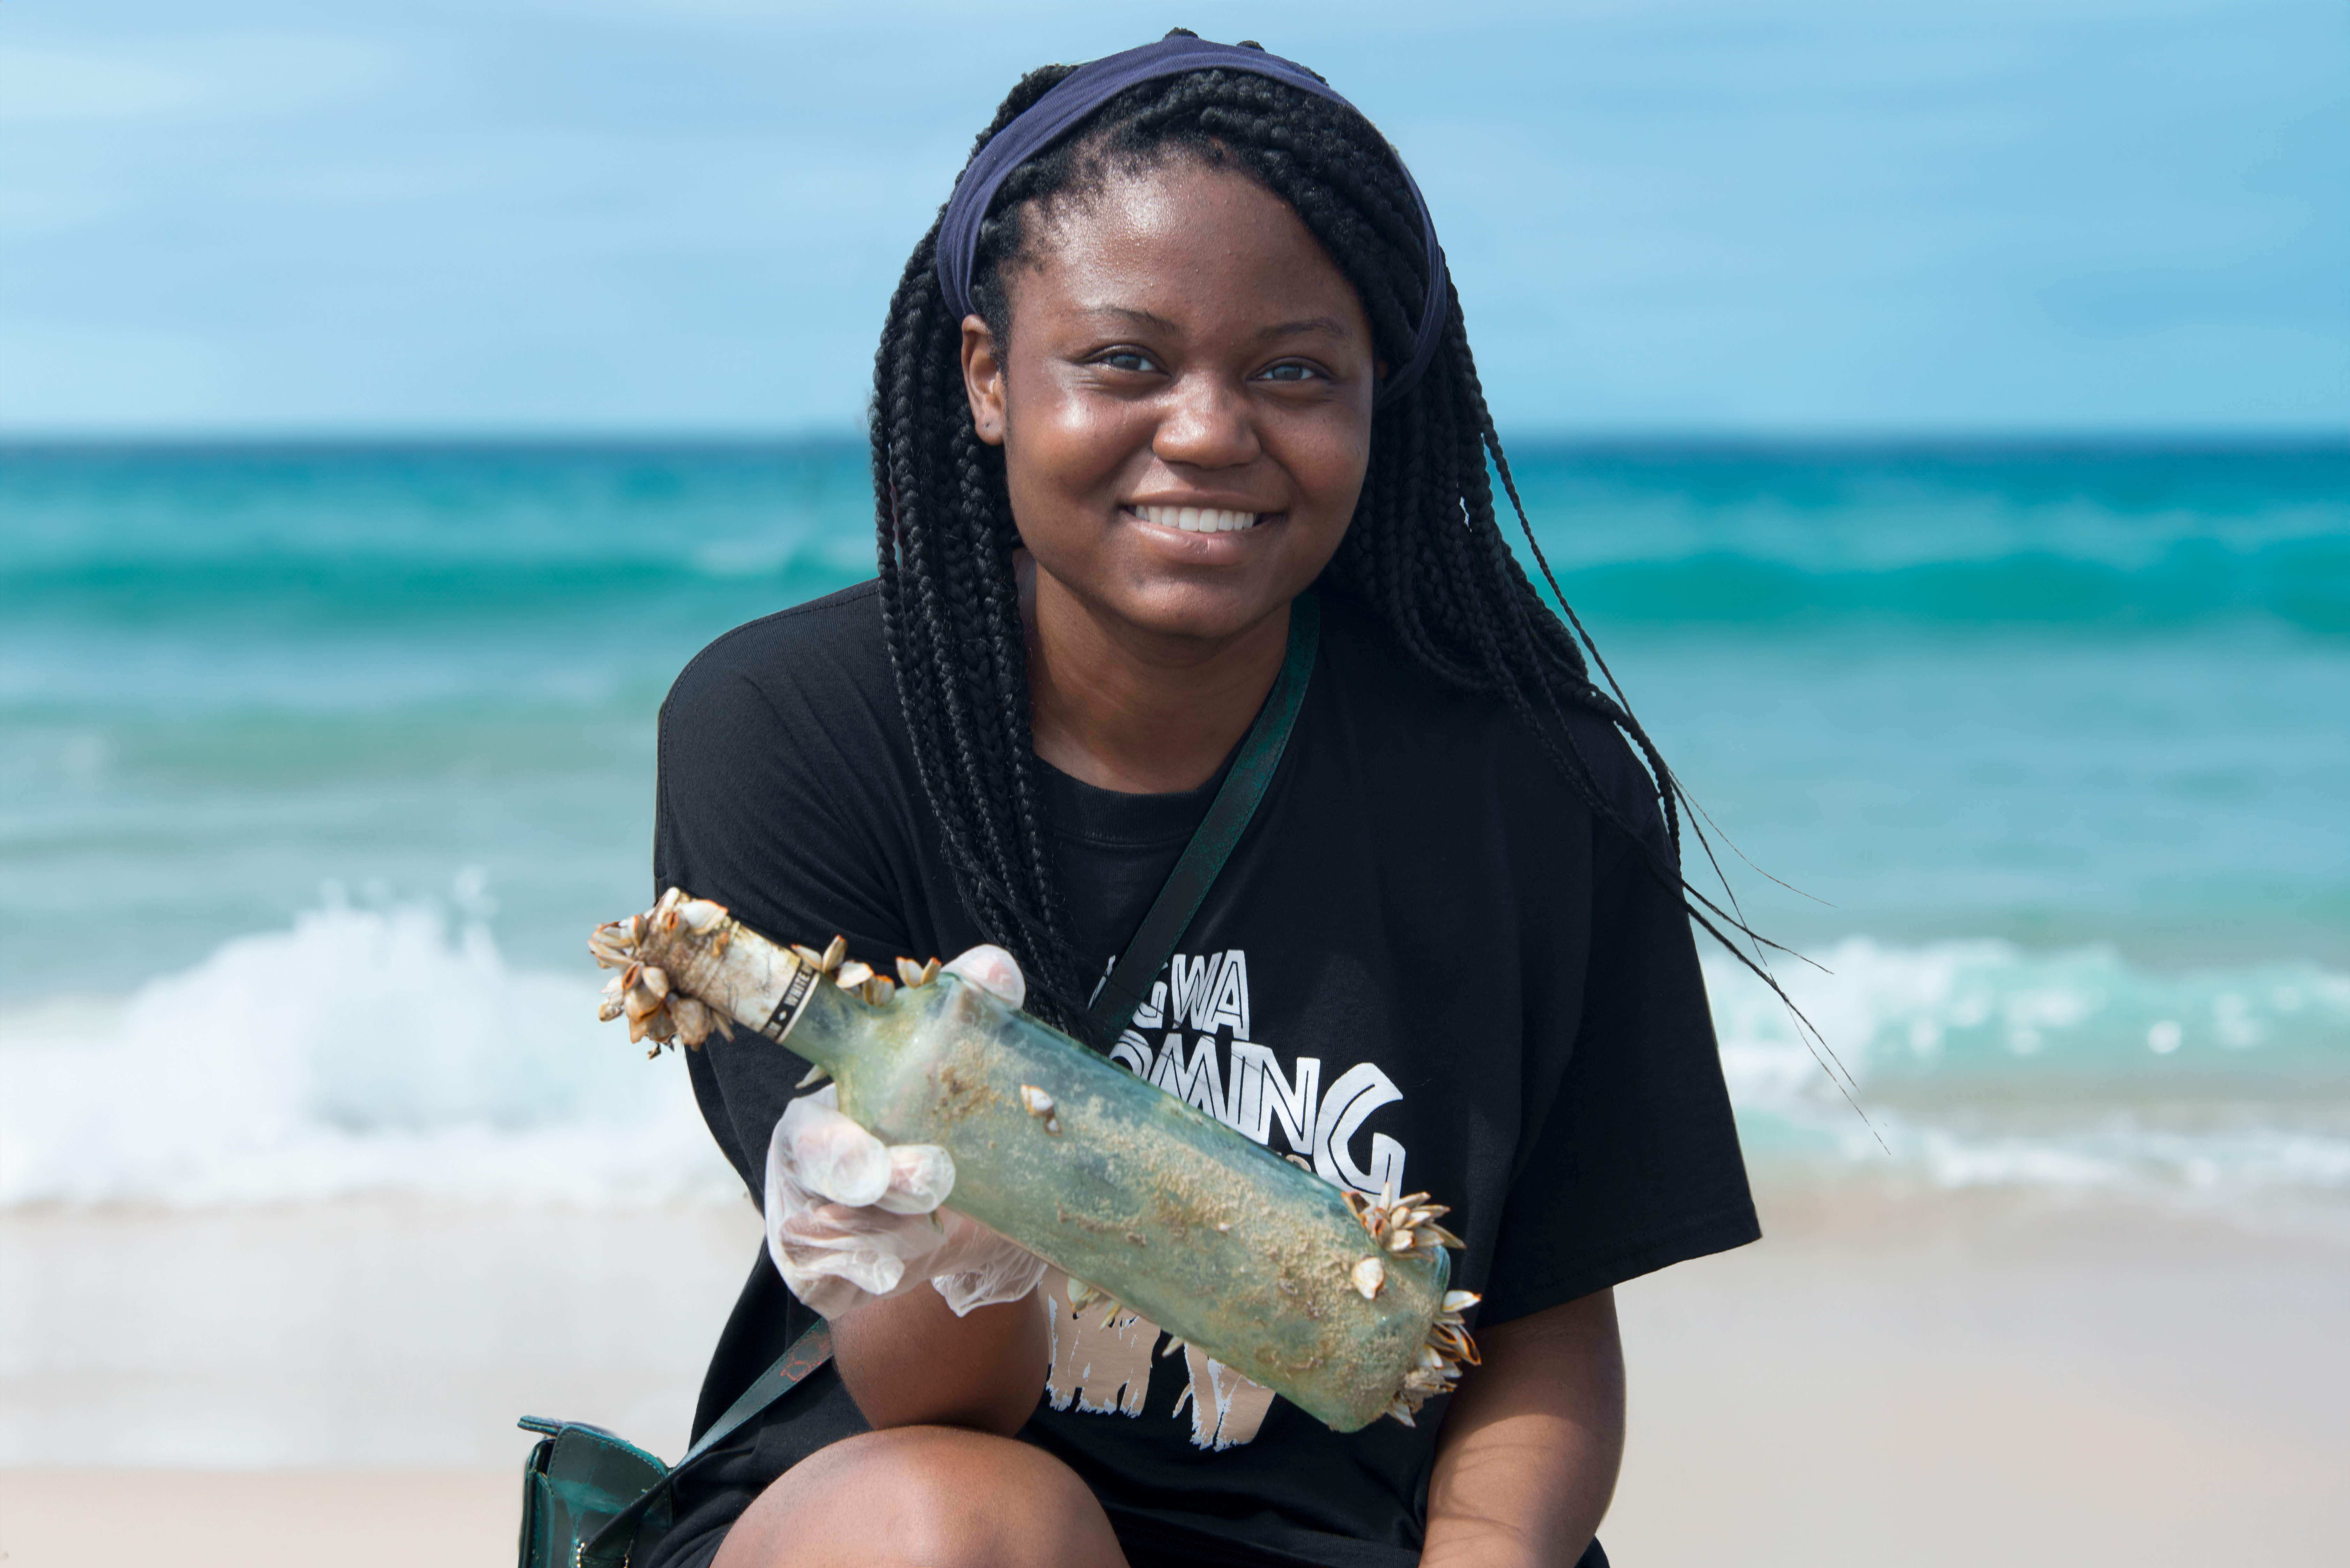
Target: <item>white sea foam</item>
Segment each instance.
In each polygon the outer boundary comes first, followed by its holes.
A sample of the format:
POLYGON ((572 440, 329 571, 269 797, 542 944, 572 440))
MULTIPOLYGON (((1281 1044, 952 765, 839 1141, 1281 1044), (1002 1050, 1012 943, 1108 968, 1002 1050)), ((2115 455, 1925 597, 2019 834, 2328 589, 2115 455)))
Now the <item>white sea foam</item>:
MULTIPOLYGON (((646 1062, 618 1027, 594 1022, 595 977, 518 970, 501 957, 485 928, 421 903, 359 909, 334 898, 283 930, 233 938, 199 964, 116 998, 64 999, 0 1015, 0 1208, 46 1204, 260 1205, 368 1195, 599 1207, 729 1199, 739 1191, 696 1114, 679 1061, 646 1062)), ((1990 940, 1899 947, 1856 938, 1822 955, 1830 974, 1783 964, 1782 979, 1853 1075, 1865 1126, 1810 1053, 1782 1002, 1718 954, 1707 965, 1727 1074, 1753 1163, 1894 1175, 1945 1187, 2168 1192, 2222 1204, 2285 1193, 2350 1201, 2350 977, 2293 963, 2168 976, 2133 967, 2106 949, 2037 955, 1990 940)))
POLYGON ((234 938, 190 970, 143 984, 125 999, 64 999, 0 1016, 0 1206, 115 1203, 186 1207, 265 1204, 369 1195, 608 1206, 717 1199, 740 1190, 701 1124, 679 1062, 649 1063, 617 1027, 595 1023, 596 980, 519 971, 504 961, 483 926, 452 924, 428 905, 361 909, 333 900, 286 930, 234 938))
POLYGON ((1865 1124, 1782 1002, 1736 963, 1715 954, 1706 963, 1728 1076, 1752 1158, 1878 1170, 1949 1188, 2005 1187, 2166 1194, 2221 1205, 2300 1196, 2333 1205, 2350 1198, 2350 977, 2299 962, 2170 974, 2138 969, 2106 947, 2034 954, 1998 941, 1948 942, 1905 948, 1854 938, 1821 957, 1826 971, 1782 962, 1777 975, 1846 1072, 1865 1124))

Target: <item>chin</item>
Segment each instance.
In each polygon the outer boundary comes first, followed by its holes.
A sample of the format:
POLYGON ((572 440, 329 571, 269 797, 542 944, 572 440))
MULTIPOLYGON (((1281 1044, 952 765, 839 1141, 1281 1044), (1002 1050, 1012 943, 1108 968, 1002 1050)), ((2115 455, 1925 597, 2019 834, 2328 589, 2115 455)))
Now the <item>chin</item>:
POLYGON ((1131 624, 1159 636, 1211 641, 1222 640, 1243 633, 1283 607, 1293 596, 1255 585, 1206 585, 1196 583, 1174 582, 1152 585, 1107 607, 1131 624))

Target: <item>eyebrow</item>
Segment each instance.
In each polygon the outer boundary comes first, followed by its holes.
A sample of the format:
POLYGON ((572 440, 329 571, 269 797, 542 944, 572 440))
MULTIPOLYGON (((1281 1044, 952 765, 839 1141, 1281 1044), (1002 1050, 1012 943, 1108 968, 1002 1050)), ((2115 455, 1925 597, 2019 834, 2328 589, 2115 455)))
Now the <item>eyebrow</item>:
POLYGON ((1317 334, 1342 338, 1351 337, 1352 332, 1347 324, 1337 318, 1326 317, 1315 317, 1286 322, 1265 327, 1258 335, 1261 341, 1304 334, 1317 334))
MULTIPOLYGON (((1298 335, 1317 334, 1345 339, 1352 337, 1351 329, 1344 320, 1329 317, 1313 317, 1274 324, 1260 330, 1256 335, 1261 342, 1298 335)), ((1177 323, 1152 312, 1128 306, 1105 304, 1087 307, 1088 313, 1118 317, 1143 327, 1168 333, 1180 332, 1177 323)))
POLYGON ((1125 306, 1106 304, 1082 307, 1087 314, 1114 316, 1144 327, 1170 333, 1178 331, 1176 324, 1169 319, 1149 311, 1125 306))

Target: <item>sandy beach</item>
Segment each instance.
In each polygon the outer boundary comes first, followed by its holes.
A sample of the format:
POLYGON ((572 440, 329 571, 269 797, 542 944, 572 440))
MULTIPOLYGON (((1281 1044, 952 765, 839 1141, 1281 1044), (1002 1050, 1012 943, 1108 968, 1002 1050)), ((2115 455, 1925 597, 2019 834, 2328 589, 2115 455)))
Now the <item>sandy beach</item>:
MULTIPOLYGON (((1766 1243, 1626 1286, 1621 1297, 1633 1387, 1632 1435, 1620 1492, 1603 1537, 1625 1565, 1834 1564, 2332 1563, 2350 1533, 2350 1351, 2337 1329, 2350 1290, 2350 1241, 2315 1231, 2260 1232, 2114 1208, 1942 1196, 1866 1199, 1789 1189, 1765 1193, 1766 1243)), ((419 1562, 486 1565, 511 1562, 524 1411, 594 1419, 671 1454, 681 1447, 699 1365, 757 1241, 747 1207, 598 1215, 348 1206, 242 1215, 11 1214, 0 1230, 0 1560, 7 1568, 419 1562)))
POLYGON ((1764 1194, 1765 1242, 1627 1285, 1620 1293, 1632 1394, 1629 1445, 1620 1490, 1603 1535, 1617 1563, 1694 1568, 1700 1564, 2044 1564, 2337 1563, 2350 1534, 2349 1350, 2339 1329, 2350 1289, 2350 1249, 2335 1235, 2259 1233, 2094 1206, 1966 1197, 1836 1203, 1815 1194, 1764 1194))

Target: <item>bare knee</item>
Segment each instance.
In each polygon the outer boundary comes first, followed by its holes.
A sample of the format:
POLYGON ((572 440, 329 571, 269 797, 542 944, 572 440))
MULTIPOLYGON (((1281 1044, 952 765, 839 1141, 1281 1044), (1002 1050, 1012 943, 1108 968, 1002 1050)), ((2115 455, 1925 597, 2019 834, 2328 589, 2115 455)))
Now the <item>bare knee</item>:
POLYGON ((795 1467, 762 1494, 728 1534, 712 1568, 827 1568, 835 1563, 914 1568, 1124 1568, 1124 1560, 1101 1509, 1083 1482, 1061 1462, 1025 1443, 956 1428, 913 1427, 860 1435, 831 1446, 795 1467))

